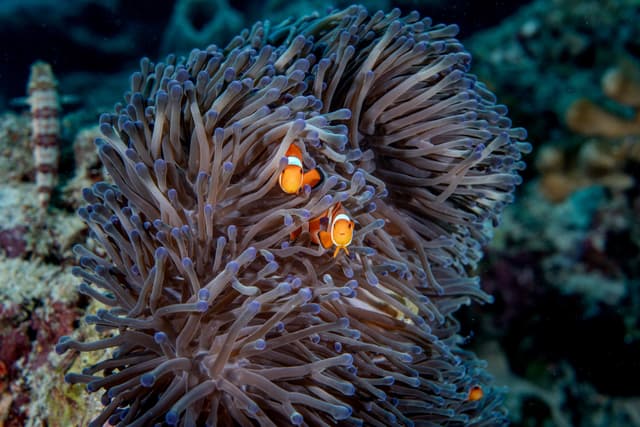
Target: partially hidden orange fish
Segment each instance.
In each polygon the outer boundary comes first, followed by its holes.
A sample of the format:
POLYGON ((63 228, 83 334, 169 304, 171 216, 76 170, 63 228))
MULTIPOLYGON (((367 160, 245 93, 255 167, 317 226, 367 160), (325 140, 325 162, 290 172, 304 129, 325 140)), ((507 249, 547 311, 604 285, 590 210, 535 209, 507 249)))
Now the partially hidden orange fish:
POLYGON ((318 185, 322 180, 322 175, 318 167, 304 173, 302 159, 302 152, 295 144, 291 144, 286 153, 287 160, 287 164, 279 176, 279 184, 282 190, 288 194, 296 194, 307 184, 312 188, 318 185))
POLYGON ((349 252, 347 248, 352 242, 354 227, 354 222, 342 206, 340 202, 338 202, 322 214, 306 223, 299 229, 291 233, 290 239, 295 240, 304 230, 310 234, 311 241, 327 249, 334 245, 336 248, 332 257, 336 258, 338 254, 342 249, 348 256, 349 252))
POLYGON ((477 401, 483 398, 484 394, 482 387, 478 385, 474 385, 469 389, 466 401, 477 401))

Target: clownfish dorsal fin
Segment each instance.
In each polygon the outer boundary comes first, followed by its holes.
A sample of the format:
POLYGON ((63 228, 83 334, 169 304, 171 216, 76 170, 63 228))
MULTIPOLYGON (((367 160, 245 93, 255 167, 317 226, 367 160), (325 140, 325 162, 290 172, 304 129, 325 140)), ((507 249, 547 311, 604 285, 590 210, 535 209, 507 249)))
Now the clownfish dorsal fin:
POLYGON ((300 162, 302 165, 302 158, 303 160, 302 152, 298 146, 294 143, 291 143, 285 154, 285 156, 290 157, 296 157, 300 162))

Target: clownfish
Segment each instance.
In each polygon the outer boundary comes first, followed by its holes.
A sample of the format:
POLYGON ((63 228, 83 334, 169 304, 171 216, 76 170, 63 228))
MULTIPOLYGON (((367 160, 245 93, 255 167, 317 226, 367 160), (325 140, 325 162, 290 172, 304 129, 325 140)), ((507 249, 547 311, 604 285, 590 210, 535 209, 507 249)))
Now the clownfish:
POLYGON ((311 237, 311 241, 322 246, 323 248, 328 249, 332 246, 336 247, 333 255, 334 259, 342 249, 349 255, 348 247, 352 242, 355 223, 347 213, 339 202, 330 208, 321 215, 311 220, 301 228, 291 233, 291 240, 295 240, 303 231, 308 231, 311 237))
POLYGON ((297 194, 307 183, 312 188, 318 185, 322 180, 322 175, 319 169, 315 168, 305 173, 303 170, 302 156, 302 152, 295 144, 291 144, 286 153, 287 160, 287 164, 279 176, 279 184, 282 190, 288 194, 297 194))
POLYGON ((477 401, 483 398, 484 394, 484 392, 481 386, 479 385, 474 385, 469 389, 466 401, 477 401))

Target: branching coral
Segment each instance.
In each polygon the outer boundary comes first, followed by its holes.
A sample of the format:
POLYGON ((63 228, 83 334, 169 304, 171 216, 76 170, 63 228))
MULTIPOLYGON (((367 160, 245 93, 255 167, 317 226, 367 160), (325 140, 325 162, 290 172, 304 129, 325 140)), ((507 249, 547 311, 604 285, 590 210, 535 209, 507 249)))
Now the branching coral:
POLYGON ((529 149, 523 129, 511 129, 506 110, 468 71, 470 58, 456 38, 457 26, 435 25, 413 13, 401 18, 399 10, 371 15, 356 6, 321 17, 315 16, 277 27, 259 22, 222 49, 215 46, 192 51, 186 61, 170 56, 165 63, 141 62, 141 71, 133 74, 125 102, 101 117, 100 157, 116 185, 101 183, 83 192, 89 205, 80 211, 100 249, 75 248, 81 264, 74 272, 84 280, 79 290, 110 307, 86 318, 108 336, 92 343, 63 338, 56 349, 86 351, 117 347, 110 358, 65 377, 71 383, 85 383, 90 393, 103 389, 104 412, 91 424, 146 425, 163 421, 171 425, 328 425, 339 421, 347 425, 497 425, 506 421, 498 393, 493 393, 481 361, 458 347, 458 322, 451 316, 462 303, 490 300, 470 273, 479 258, 488 220, 495 221, 519 180, 520 153, 529 149), (349 251, 334 257, 306 233, 291 242, 291 234, 339 202, 357 225, 349 251), (287 166, 286 152, 293 143, 300 149, 305 169, 320 168, 324 182, 289 195, 278 186, 279 173, 287 166), (482 385, 485 398, 467 400, 469 388, 482 385))

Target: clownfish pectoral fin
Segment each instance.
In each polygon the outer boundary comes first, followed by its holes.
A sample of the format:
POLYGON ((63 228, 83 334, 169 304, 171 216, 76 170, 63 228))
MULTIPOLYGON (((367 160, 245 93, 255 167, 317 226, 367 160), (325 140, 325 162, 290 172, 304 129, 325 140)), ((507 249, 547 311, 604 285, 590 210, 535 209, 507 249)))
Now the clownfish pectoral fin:
POLYGON ((303 181, 303 186, 308 185, 312 188, 317 187, 324 179, 324 175, 319 168, 315 168, 305 173, 304 172, 303 181))
POLYGON ((327 249, 331 247, 333 245, 330 233, 326 231, 320 231, 318 232, 319 242, 323 248, 327 249))

